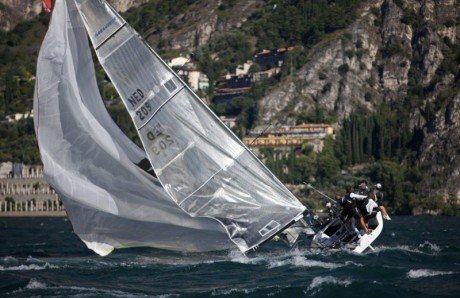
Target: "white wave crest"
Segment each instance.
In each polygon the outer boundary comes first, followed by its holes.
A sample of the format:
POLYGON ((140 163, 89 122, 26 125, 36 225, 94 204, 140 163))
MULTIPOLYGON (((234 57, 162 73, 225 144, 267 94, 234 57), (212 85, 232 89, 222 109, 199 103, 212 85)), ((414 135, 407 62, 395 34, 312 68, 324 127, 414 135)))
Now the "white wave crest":
POLYGON ((272 254, 266 254, 255 257, 248 257, 239 251, 231 251, 229 254, 230 261, 243 264, 260 265, 266 265, 270 269, 278 267, 286 266, 305 267, 309 268, 312 267, 317 267, 327 269, 335 269, 340 267, 349 266, 355 266, 359 267, 364 265, 354 262, 348 261, 344 263, 339 263, 327 262, 316 260, 309 259, 304 255, 309 255, 302 251, 297 250, 293 250, 286 253, 280 255, 271 253, 272 254))
POLYGON ((306 291, 304 291, 305 293, 308 291, 318 290, 319 291, 321 289, 322 285, 327 284, 339 285, 341 286, 348 287, 352 282, 351 280, 345 279, 341 280, 332 276, 326 276, 322 277, 316 277, 314 278, 306 291))
MULTIPOLYGON (((34 279, 31 279, 26 287, 11 293, 16 293, 25 292, 29 290, 41 290, 45 289, 48 290, 52 290, 55 294, 59 294, 62 291, 69 291, 77 292, 78 297, 89 295, 94 296, 94 295, 99 296, 122 297, 152 297, 144 294, 130 293, 122 291, 116 290, 110 290, 90 287, 70 286, 49 286, 46 284, 38 281, 34 279)), ((159 298, 175 297, 179 296, 176 294, 160 294, 162 295, 152 296, 159 298)), ((66 296, 75 296, 67 292, 66 292, 66 296)))
POLYGON ((255 287, 257 288, 248 288, 250 289, 244 288, 236 288, 226 289, 216 290, 212 291, 211 296, 217 296, 235 294, 249 294, 257 290, 259 288, 255 287))
POLYGON ((197 256, 192 258, 170 257, 164 258, 143 256, 139 256, 132 261, 124 264, 127 266, 132 265, 136 266, 155 265, 162 264, 160 265, 177 266, 192 266, 204 264, 212 264, 216 262, 222 261, 224 260, 217 260, 206 259, 202 256, 197 256))
POLYGON ((308 260, 307 258, 300 256, 294 256, 294 257, 284 260, 269 261, 268 268, 273 268, 282 266, 291 265, 299 267, 318 267, 328 269, 334 269, 345 266, 346 264, 335 263, 325 262, 313 260, 308 260))
POLYGON ((28 265, 21 265, 17 266, 5 267, 0 265, 0 271, 20 271, 39 270, 53 269, 57 269, 60 267, 47 263, 46 263, 43 265, 32 264, 28 265))
POLYGON ((178 297, 181 295, 175 294, 163 294, 151 296, 145 294, 139 293, 131 293, 118 290, 110 290, 98 288, 89 287, 71 286, 50 286, 46 284, 35 279, 31 279, 25 287, 8 294, 12 294, 23 293, 28 291, 43 290, 51 290, 55 294, 64 294, 69 297, 84 297, 90 295, 91 297, 95 296, 97 297, 101 296, 120 297, 126 298, 129 297, 148 297, 161 298, 178 297), (69 290, 77 293, 74 294, 67 293, 69 290), (64 293, 60 292, 64 291, 64 293))
POLYGON ((416 278, 431 277, 441 275, 447 275, 454 274, 454 272, 450 271, 438 271, 426 269, 419 269, 415 270, 411 270, 407 273, 407 277, 415 279, 416 278))
POLYGON ((26 260, 26 262, 33 263, 31 262, 38 263, 44 263, 45 261, 35 258, 31 256, 28 256, 26 260))
POLYGON ((230 251, 228 256, 232 262, 246 264, 256 264, 260 263, 264 261, 264 257, 260 256, 256 257, 252 257, 250 258, 248 257, 238 250, 233 250, 231 251, 230 251))
POLYGON ((426 248, 436 253, 440 252, 441 250, 441 248, 437 245, 433 243, 428 242, 430 241, 425 241, 425 242, 419 245, 420 250, 421 249, 425 249, 426 248))
POLYGON ((31 279, 25 288, 28 289, 44 289, 48 286, 46 284, 38 281, 34 279, 31 279))
POLYGON ((11 256, 5 256, 7 257, 3 257, 2 260, 3 262, 8 263, 16 262, 19 261, 15 258, 11 256))
POLYGON ((441 250, 441 248, 437 245, 428 241, 426 241, 423 243, 418 245, 418 247, 411 247, 407 245, 385 246, 378 246, 374 248, 374 251, 370 251, 367 253, 377 253, 385 251, 400 251, 412 253, 424 254, 431 255, 438 254, 441 250))
POLYGON ((425 254, 425 253, 415 248, 411 248, 410 246, 406 245, 399 245, 395 246, 380 246, 374 247, 374 251, 370 251, 367 253, 377 253, 385 251, 403 251, 405 252, 425 254))

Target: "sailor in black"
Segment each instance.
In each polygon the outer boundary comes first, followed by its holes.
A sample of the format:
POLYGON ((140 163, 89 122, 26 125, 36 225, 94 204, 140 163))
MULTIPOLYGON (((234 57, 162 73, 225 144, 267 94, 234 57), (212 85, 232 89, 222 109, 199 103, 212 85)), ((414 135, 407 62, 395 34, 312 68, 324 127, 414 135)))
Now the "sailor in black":
POLYGON ((380 183, 378 183, 374 186, 373 193, 375 196, 375 200, 378 205, 380 210, 382 213, 383 218, 387 220, 391 220, 384 205, 383 206, 383 201, 384 193, 382 189, 382 184, 380 183))
POLYGON ((380 210, 378 205, 375 200, 375 194, 372 192, 370 192, 367 199, 363 201, 359 207, 360 211, 364 218, 366 223, 370 219, 376 216, 377 214, 380 210))
MULTIPOLYGON (((364 219, 363 215, 362 215, 359 207, 367 200, 367 195, 360 195, 352 192, 352 188, 353 187, 349 186, 346 188, 347 194, 339 200, 338 204, 343 208, 341 213, 342 217, 345 221, 350 221, 353 217, 358 221, 361 227, 366 233, 370 233, 371 231, 366 225, 364 219)), ((351 220, 354 230, 356 228, 351 220)))

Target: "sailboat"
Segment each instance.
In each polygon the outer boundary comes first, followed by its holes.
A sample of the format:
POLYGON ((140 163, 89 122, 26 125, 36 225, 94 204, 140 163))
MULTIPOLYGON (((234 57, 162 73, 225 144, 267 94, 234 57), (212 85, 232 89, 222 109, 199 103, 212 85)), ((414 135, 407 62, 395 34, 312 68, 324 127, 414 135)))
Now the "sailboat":
MULTIPOLYGON (((114 249, 140 246, 187 252, 222 250, 237 247, 243 252, 255 249, 275 236, 293 246, 302 234, 313 236, 312 247, 326 249, 349 246, 359 253, 368 248, 379 235, 383 226, 381 215, 377 216, 376 229, 369 235, 354 235, 340 218, 336 218, 324 227, 318 225, 316 218, 234 134, 113 8, 105 0, 56 0, 49 28, 39 52, 34 100, 35 128, 46 179, 59 195, 75 232, 89 249, 103 256, 110 254, 114 249), (97 58, 116 89, 138 132, 142 145, 142 150, 124 134, 108 114, 98 90, 91 47, 95 50, 97 58), (311 228, 317 226, 316 234, 311 228)), ((46 1, 46 9, 51 10, 51 1, 46 1)))
POLYGON ((227 249, 237 247, 243 252, 255 249, 300 219, 309 211, 232 132, 108 3, 102 0, 56 0, 50 26, 39 53, 34 103, 35 127, 46 179, 59 195, 64 205, 75 232, 88 247, 100 255, 107 255, 116 248, 143 246, 180 251, 203 251, 227 249), (143 150, 132 142, 115 124, 106 110, 98 89, 91 52, 92 46, 100 63, 116 89, 133 121, 143 145, 143 150))

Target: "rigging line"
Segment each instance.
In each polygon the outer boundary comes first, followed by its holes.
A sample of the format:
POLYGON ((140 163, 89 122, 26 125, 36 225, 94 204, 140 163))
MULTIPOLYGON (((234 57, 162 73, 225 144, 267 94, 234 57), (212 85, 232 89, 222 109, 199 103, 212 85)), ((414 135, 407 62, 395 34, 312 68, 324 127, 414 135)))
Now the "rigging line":
POLYGON ((336 200, 333 199, 327 195, 315 188, 309 183, 302 182, 307 186, 307 187, 312 189, 320 194, 324 197, 328 199, 335 204, 336 202, 337 204, 336 200))
POLYGON ((252 146, 252 144, 264 134, 268 129, 268 128, 272 126, 272 125, 270 122, 269 125, 255 138, 248 146, 248 147, 252 146))
MULTIPOLYGON (((190 57, 188 58, 187 59, 179 68, 178 71, 181 71, 184 66, 189 62, 191 61, 191 58, 190 57)), ((178 72, 177 74, 179 75, 178 72)))

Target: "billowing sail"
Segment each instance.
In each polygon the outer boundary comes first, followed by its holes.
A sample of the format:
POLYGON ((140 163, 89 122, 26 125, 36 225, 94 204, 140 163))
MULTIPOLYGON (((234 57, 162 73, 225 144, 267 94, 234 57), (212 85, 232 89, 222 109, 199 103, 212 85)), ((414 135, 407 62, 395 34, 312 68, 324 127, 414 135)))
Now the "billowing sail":
POLYGON ((209 109, 113 9, 105 1, 75 0, 99 60, 116 88, 130 114, 142 140, 144 148, 158 178, 166 191, 179 206, 192 216, 213 218, 219 221, 226 229, 231 240, 243 251, 253 248, 272 236, 302 214, 305 208, 292 194, 242 143, 209 109))
POLYGON ((146 246, 183 251, 202 251, 226 249, 235 246, 227 237, 225 229, 217 222, 208 218, 193 218, 175 204, 157 180, 136 165, 147 159, 145 153, 127 138, 109 116, 101 99, 96 82, 94 68, 86 31, 73 1, 57 0, 49 30, 41 48, 38 60, 35 98, 34 102, 35 126, 46 178, 61 198, 77 235, 92 249, 104 256, 114 248, 146 246))

